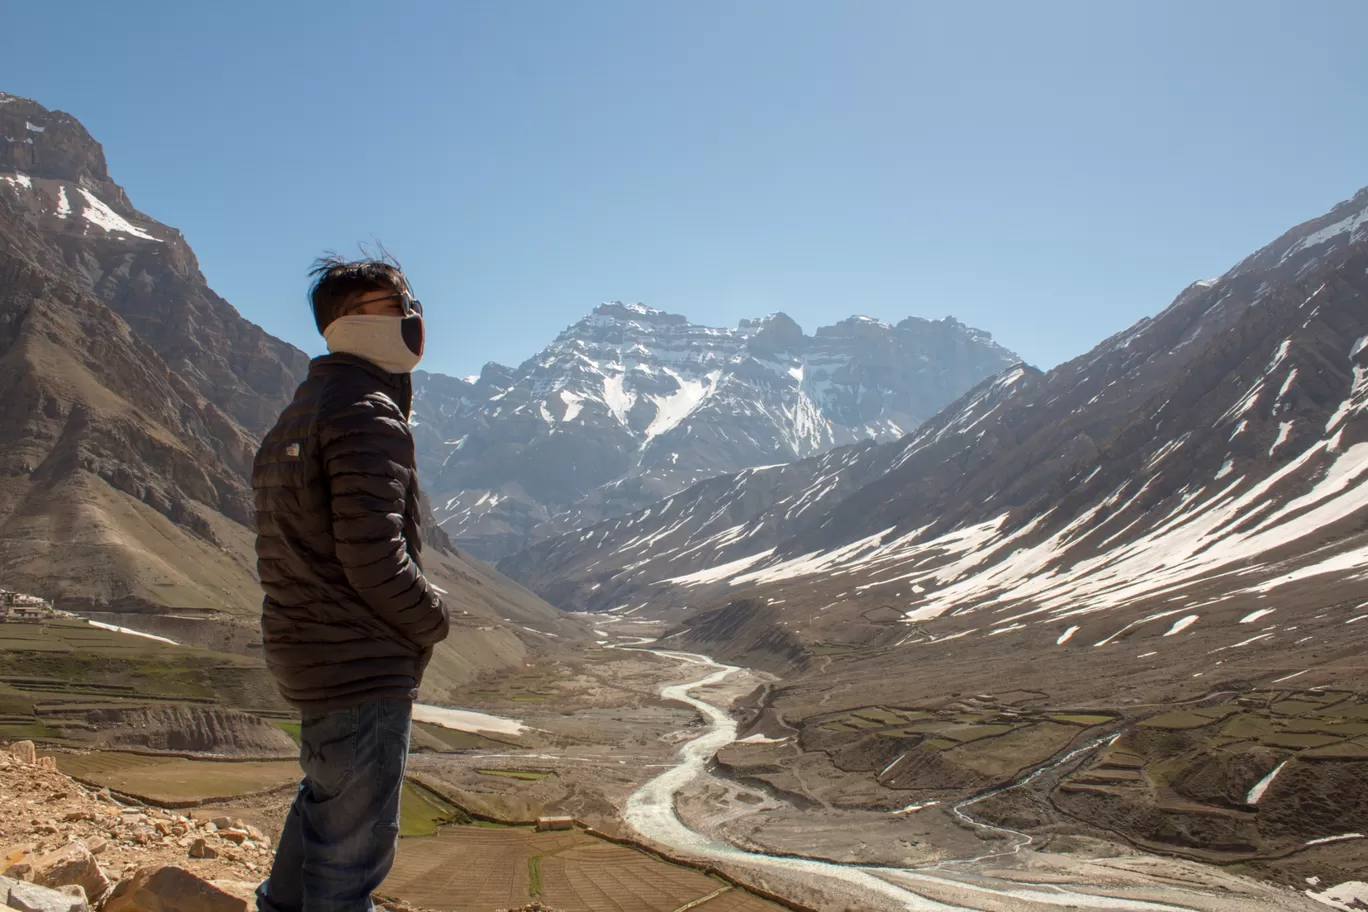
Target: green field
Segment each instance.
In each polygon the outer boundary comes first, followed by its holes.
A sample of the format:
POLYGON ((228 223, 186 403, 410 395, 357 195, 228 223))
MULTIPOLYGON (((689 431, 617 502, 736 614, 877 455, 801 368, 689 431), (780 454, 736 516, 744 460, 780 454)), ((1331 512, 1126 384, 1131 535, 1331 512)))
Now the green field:
POLYGON ((700 871, 670 863, 636 849, 607 842, 578 830, 538 833, 524 828, 463 826, 447 826, 428 837, 401 839, 394 867, 378 893, 424 908, 452 912, 488 912, 493 909, 521 907, 535 899, 560 912, 675 912, 685 908, 699 912, 782 912, 782 907, 739 890, 700 871))
POLYGON ((522 770, 487 768, 477 770, 477 772, 486 775, 510 778, 526 781, 538 781, 551 774, 544 771, 522 770))
POLYGON ((113 751, 93 751, 85 753, 60 753, 56 755, 59 770, 84 781, 161 802, 178 803, 212 797, 232 797, 266 790, 299 781, 300 771, 296 761, 262 761, 236 762, 187 759, 163 756, 149 756, 113 751))
POLYGON ((436 793, 419 783, 411 781, 405 781, 401 797, 401 837, 418 837, 434 835, 440 827, 452 824, 468 824, 472 822, 468 814, 436 793))
POLYGON ((94 736, 84 718, 88 712, 169 703, 212 705, 246 709, 269 717, 290 715, 261 660, 177 645, 92 627, 77 619, 56 619, 39 624, 0 623, 0 739, 27 738, 70 747, 90 746, 94 736))
POLYGON ((1145 720, 1070 781, 1088 784, 1151 784, 1166 787, 1181 780, 1185 770, 1202 769, 1205 763, 1243 754, 1255 747, 1275 750, 1282 759, 1303 758, 1310 760, 1368 760, 1368 699, 1346 691, 1297 693, 1251 692, 1228 704, 1166 712, 1145 720), (1155 737, 1141 733, 1181 733, 1181 737, 1155 737), (1138 778, 1125 774, 1131 771, 1142 771, 1138 778))
POLYGON ((1073 714, 1058 714, 1050 716, 1052 720, 1063 723, 1088 727, 1105 724, 1115 721, 1115 717, 1109 715, 1077 713, 1073 714))
POLYGON ((451 750, 484 749, 507 747, 505 743, 476 734, 453 730, 420 722, 414 722, 414 728, 434 738, 451 750))

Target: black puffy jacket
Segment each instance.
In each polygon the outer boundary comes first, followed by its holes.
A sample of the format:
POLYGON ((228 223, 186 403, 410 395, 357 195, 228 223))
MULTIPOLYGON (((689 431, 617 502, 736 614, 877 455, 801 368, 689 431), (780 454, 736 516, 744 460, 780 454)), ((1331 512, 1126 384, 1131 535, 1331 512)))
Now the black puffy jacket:
POLYGON ((262 618, 264 655, 285 699, 305 712, 325 712, 373 699, 414 698, 433 645, 448 635, 448 612, 422 572, 418 482, 412 437, 408 424, 412 395, 410 375, 394 375, 357 356, 337 353, 314 359, 304 382, 261 445, 253 469, 259 575, 265 595, 262 618))

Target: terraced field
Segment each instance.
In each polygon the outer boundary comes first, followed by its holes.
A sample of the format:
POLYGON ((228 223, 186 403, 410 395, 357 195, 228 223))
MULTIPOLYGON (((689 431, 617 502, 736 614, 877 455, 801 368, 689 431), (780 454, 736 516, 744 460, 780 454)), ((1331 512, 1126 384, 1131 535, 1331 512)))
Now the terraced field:
POLYGON ((1177 848, 1204 859, 1225 861, 1279 857, 1317 852, 1322 841, 1368 830, 1368 698, 1349 691, 1253 691, 1217 705, 1166 712, 1142 721, 1059 785, 1056 802, 1070 814, 1125 835, 1140 844, 1177 848))
POLYGON ((839 714, 811 718, 803 722, 802 748, 829 752, 837 766, 848 772, 867 770, 874 772, 880 785, 892 789, 985 786, 1012 778, 1020 771, 1045 760, 1075 741, 1085 730, 1117 721, 1117 715, 1099 712, 1052 712, 1019 708, 1005 702, 978 698, 931 707, 866 707, 839 714))
POLYGON ((150 799, 158 803, 180 803, 208 798, 228 798, 261 791, 297 781, 300 774, 298 764, 292 761, 231 762, 142 755, 109 751, 55 754, 59 770, 81 780, 150 799))
POLYGON ((428 837, 401 840, 395 866, 379 892, 425 908, 455 912, 487 912, 492 909, 522 906, 534 899, 563 912, 674 912, 684 907, 709 912, 780 912, 781 906, 737 890, 698 871, 668 863, 646 853, 599 839, 579 831, 538 833, 526 828, 465 826, 449 826, 428 837))
POLYGON ((93 711, 172 704, 245 708, 265 717, 283 716, 288 712, 260 660, 166 643, 92 627, 80 620, 56 619, 39 624, 0 623, 0 739, 28 738, 72 746, 90 745, 92 739, 85 715, 93 711))

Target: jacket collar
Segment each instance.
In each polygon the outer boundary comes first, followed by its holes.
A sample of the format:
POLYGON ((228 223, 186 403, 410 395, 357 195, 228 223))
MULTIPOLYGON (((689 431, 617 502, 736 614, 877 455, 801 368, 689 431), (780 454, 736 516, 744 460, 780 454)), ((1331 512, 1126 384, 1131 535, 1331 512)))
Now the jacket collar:
POLYGON ((411 373, 398 374, 387 371, 365 358, 348 353, 332 353, 311 359, 309 370, 310 375, 357 369, 362 370, 379 382, 391 396, 399 406, 406 417, 411 415, 413 393, 411 373))

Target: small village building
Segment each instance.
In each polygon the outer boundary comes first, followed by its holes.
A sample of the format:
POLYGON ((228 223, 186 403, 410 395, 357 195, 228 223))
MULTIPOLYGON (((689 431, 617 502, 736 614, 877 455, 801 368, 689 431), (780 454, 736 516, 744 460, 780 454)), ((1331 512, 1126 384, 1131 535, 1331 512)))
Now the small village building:
POLYGON ((543 816, 536 819, 536 830, 539 832, 573 830, 575 827, 575 818, 568 816, 543 816))
POLYGON ((40 597, 6 590, 0 590, 0 621, 37 622, 55 616, 53 605, 40 597))

